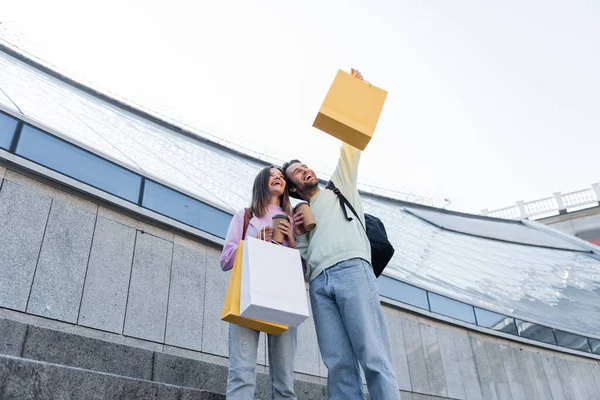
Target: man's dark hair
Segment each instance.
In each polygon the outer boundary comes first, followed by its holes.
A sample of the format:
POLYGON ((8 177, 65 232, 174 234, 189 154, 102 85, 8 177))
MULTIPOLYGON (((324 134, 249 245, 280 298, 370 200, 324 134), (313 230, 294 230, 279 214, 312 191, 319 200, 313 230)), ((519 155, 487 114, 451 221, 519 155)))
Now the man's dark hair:
POLYGON ((281 168, 283 172, 284 178, 285 178, 289 194, 289 196, 294 198, 303 200, 302 199, 297 192, 293 192, 289 189, 295 188, 295 186, 287 174, 287 170, 290 165, 295 163, 299 163, 301 164, 303 163, 299 160, 297 159, 293 159, 289 161, 284 163, 281 168))

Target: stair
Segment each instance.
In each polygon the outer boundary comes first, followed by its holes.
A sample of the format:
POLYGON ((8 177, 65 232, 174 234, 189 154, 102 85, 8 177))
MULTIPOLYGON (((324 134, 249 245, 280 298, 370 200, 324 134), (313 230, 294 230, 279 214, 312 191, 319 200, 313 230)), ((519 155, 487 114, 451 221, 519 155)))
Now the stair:
POLYGON ((105 399, 190 400, 225 400, 224 395, 191 388, 182 387, 140 379, 129 378, 121 376, 78 368, 8 356, 0 355, 0 400, 25 400, 42 399, 47 400, 78 399, 105 399))
MULTIPOLYGON (((210 400, 225 399, 226 383, 228 368, 222 365, 145 349, 26 324, 0 317, 0 400, 11 399, 78 400, 91 399, 139 399, 210 400)), ((298 399, 327 399, 326 386, 320 383, 300 379, 296 379, 295 388, 298 399)), ((255 399, 270 399, 268 374, 258 372, 255 399)))

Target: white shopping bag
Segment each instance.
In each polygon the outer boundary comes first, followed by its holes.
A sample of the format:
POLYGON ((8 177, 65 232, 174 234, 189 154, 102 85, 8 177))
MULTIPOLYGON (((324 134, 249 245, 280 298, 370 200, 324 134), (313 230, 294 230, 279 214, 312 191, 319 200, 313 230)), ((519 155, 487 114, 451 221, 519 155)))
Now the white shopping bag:
POLYGON ((244 242, 242 268, 242 280, 240 298, 240 314, 244 317, 291 326, 298 326, 309 317, 309 312, 302 267, 300 255, 298 250, 248 237, 244 242))

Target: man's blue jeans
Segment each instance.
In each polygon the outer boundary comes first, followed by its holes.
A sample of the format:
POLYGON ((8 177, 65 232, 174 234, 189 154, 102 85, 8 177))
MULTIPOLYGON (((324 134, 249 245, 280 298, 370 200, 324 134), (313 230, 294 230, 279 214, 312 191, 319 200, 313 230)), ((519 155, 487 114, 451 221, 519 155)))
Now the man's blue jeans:
MULTIPOLYGON (((254 400, 256 377, 257 351, 260 332, 233 324, 229 324, 229 368, 226 399, 231 400, 254 400)), ((294 390, 294 362, 297 340, 297 328, 290 328, 279 336, 267 335, 271 394, 271 399, 297 399, 294 390)))
POLYGON ((399 400, 400 395, 394 371, 388 335, 380 303, 376 279, 369 263, 361 259, 351 259, 339 263, 325 270, 310 283, 310 297, 318 341, 323 360, 328 369, 328 400, 366 399, 360 372, 359 362, 363 369, 371 398, 375 400, 399 400))

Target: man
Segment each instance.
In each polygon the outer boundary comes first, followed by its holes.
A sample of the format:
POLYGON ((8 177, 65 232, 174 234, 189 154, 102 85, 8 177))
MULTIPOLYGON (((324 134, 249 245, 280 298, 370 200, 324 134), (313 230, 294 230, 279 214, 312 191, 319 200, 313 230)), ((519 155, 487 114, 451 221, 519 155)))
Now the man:
MULTIPOLYGON (((377 284, 370 264, 371 256, 370 244, 362 225, 354 217, 353 221, 347 221, 336 194, 331 190, 320 190, 316 173, 298 160, 293 160, 283 165, 283 169, 291 196, 308 201, 317 225, 316 229, 307 233, 303 227, 303 215, 300 211, 293 216, 297 247, 307 264, 310 283, 310 297, 318 341, 323 360, 328 369, 328 399, 365 399, 359 365, 363 368, 371 398, 375 400, 399 399, 400 395, 393 367, 388 335, 379 300, 377 284)), ((350 145, 343 144, 337 167, 331 179, 352 205, 365 225, 363 209, 357 188, 358 166, 361 152, 350 145)), ((348 210, 349 217, 354 215, 348 210)))

